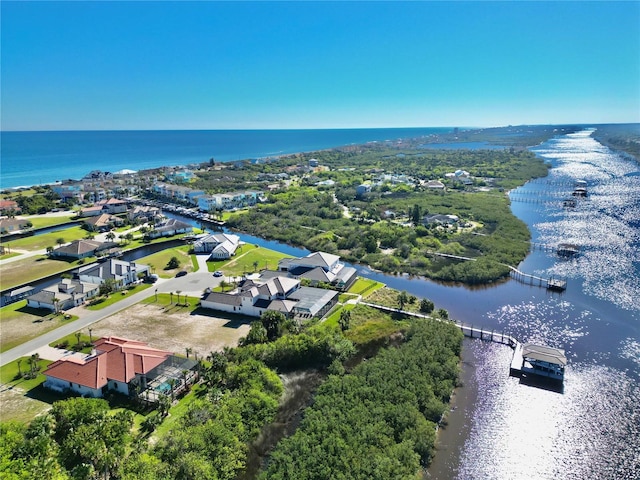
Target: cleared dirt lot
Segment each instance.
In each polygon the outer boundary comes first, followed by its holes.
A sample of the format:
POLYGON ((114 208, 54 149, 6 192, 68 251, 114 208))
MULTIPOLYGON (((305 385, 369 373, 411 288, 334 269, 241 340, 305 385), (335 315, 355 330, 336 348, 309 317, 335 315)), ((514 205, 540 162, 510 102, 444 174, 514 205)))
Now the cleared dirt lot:
POLYGON ((200 356, 205 356, 226 346, 236 346, 239 338, 248 335, 252 318, 227 316, 223 313, 199 308, 195 309, 155 303, 146 304, 140 303, 92 325, 93 337, 108 336, 117 336, 146 342, 151 346, 184 355, 187 347, 200 356))

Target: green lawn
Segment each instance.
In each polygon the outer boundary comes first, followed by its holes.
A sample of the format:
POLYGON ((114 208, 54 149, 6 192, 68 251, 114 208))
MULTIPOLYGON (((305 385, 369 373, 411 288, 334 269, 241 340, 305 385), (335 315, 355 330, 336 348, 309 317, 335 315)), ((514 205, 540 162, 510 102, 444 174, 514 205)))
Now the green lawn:
MULTIPOLYGON (((50 347, 59 348, 63 348, 69 350, 73 350, 73 346, 78 344, 78 338, 75 333, 80 333, 79 340, 80 344, 87 344, 98 338, 92 335, 90 336, 87 329, 85 329, 87 333, 81 332, 77 332, 70 334, 55 341, 49 344, 50 347), (68 346, 56 347, 59 345, 66 345, 68 346)), ((78 351, 84 353, 90 353, 92 348, 91 346, 87 346, 78 351)))
MULTIPOLYGON (((41 385, 45 380, 45 376, 40 373, 33 379, 20 378, 18 374, 18 362, 20 362, 20 370, 24 372, 30 368, 28 363, 29 357, 23 357, 0 368, 0 382, 2 386, 0 393, 0 403, 2 407, 0 411, 0 421, 16 421, 24 423, 30 422, 33 418, 47 410, 53 401, 63 398, 44 389, 41 385)), ((38 360, 39 372, 43 372, 51 362, 44 360, 38 360)))
POLYGON ((70 222, 75 215, 76 214, 71 212, 67 215, 63 216, 51 216, 43 215, 29 216, 23 217, 29 220, 32 224, 34 229, 36 229, 58 225, 64 224, 70 222))
POLYGON ((191 271, 195 271, 193 262, 189 253, 191 246, 188 245, 167 249, 161 251, 137 260, 138 263, 148 265, 152 268, 152 272, 157 274, 163 278, 173 278, 177 272, 181 270, 191 271), (180 265, 177 269, 164 270, 170 260, 174 256, 179 260, 180 265))
POLYGON ((258 272, 264 269, 276 269, 279 261, 284 258, 291 258, 291 256, 278 252, 251 244, 243 244, 238 249, 235 256, 228 260, 215 261, 207 262, 208 270, 211 272, 218 270, 223 271, 226 276, 240 276, 246 273, 258 272))
POLYGON ((21 255, 21 253, 6 253, 8 254, 0 255, 0 260, 4 260, 7 259, 21 255))
POLYGON ((79 226, 75 226, 54 232, 30 236, 15 240, 4 244, 12 249, 21 249, 30 251, 43 250, 50 246, 54 248, 58 246, 57 241, 59 239, 63 239, 65 244, 80 239, 85 238, 88 232, 79 226))
POLYGON ((377 290, 385 286, 383 283, 368 279, 360 277, 359 276, 355 283, 349 288, 348 293, 357 294, 366 297, 370 295, 377 290))
POLYGON ((63 314, 56 315, 45 309, 34 309, 26 306, 26 299, 4 307, 0 311, 0 330, 2 334, 0 337, 0 352, 6 351, 47 332, 55 329, 71 321, 77 320, 77 316, 71 316, 66 320, 63 314))
POLYGON ((39 255, 18 260, 2 265, 2 273, 0 276, 0 289, 3 290, 20 285, 51 275, 64 272, 67 270, 95 261, 95 256, 77 261, 69 261, 53 259, 49 259, 46 255, 39 255))
POLYGON ((107 297, 100 297, 97 303, 93 304, 93 300, 85 307, 89 310, 99 310, 118 302, 130 295, 149 288, 153 285, 147 283, 143 283, 127 289, 117 292, 113 292, 107 297))

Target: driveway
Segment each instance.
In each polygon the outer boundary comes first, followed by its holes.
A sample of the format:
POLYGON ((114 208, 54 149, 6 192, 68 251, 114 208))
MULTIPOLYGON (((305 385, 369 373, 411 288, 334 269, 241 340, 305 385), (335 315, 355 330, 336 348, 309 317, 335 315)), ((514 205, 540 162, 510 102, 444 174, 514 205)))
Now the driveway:
POLYGON ((154 290, 163 293, 176 292, 180 290, 181 294, 186 294, 190 296, 201 297, 205 288, 217 286, 223 278, 217 278, 208 272, 194 272, 181 277, 169 279, 159 279, 155 286, 132 295, 128 295, 118 302, 96 311, 90 311, 78 306, 69 312, 81 317, 77 320, 51 331, 0 354, 0 366, 4 365, 23 356, 30 356, 41 348, 67 335, 71 334, 133 305, 154 294, 154 290))

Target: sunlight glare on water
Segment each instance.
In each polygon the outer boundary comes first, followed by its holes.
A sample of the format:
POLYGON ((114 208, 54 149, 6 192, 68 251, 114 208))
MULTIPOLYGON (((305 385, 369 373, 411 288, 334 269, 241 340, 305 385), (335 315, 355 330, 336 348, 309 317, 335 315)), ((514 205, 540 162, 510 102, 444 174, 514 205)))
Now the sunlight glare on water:
POLYGON ((471 416, 470 433, 461 449, 455 478, 462 480, 581 480, 585 479, 640 480, 640 300, 640 168, 637 163, 604 147, 591 137, 592 129, 552 139, 532 150, 552 165, 549 175, 515 190, 512 196, 519 214, 529 225, 535 243, 553 247, 565 242, 579 245, 580 251, 576 258, 560 258, 551 249, 535 250, 518 268, 545 278, 560 277, 568 280, 567 292, 553 295, 541 288, 525 287, 530 294, 503 298, 503 303, 484 314, 482 321, 499 331, 504 331, 522 342, 540 343, 564 349, 569 362, 565 372, 564 388, 561 392, 531 386, 507 373, 512 356, 511 348, 479 341, 465 341, 473 359, 473 385, 477 396, 471 416), (587 181, 588 197, 578 199, 575 208, 564 207, 562 200, 571 197, 578 180, 587 181))

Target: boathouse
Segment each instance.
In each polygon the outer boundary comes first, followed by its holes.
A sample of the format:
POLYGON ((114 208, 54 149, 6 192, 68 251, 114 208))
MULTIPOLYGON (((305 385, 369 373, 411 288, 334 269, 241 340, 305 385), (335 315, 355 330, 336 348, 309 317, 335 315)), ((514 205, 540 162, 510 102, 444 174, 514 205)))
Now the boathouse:
POLYGON ((564 380, 564 370, 567 364, 567 360, 564 350, 558 349, 551 347, 530 343, 522 344, 521 354, 522 358, 521 372, 527 374, 532 374, 559 380, 564 380))

